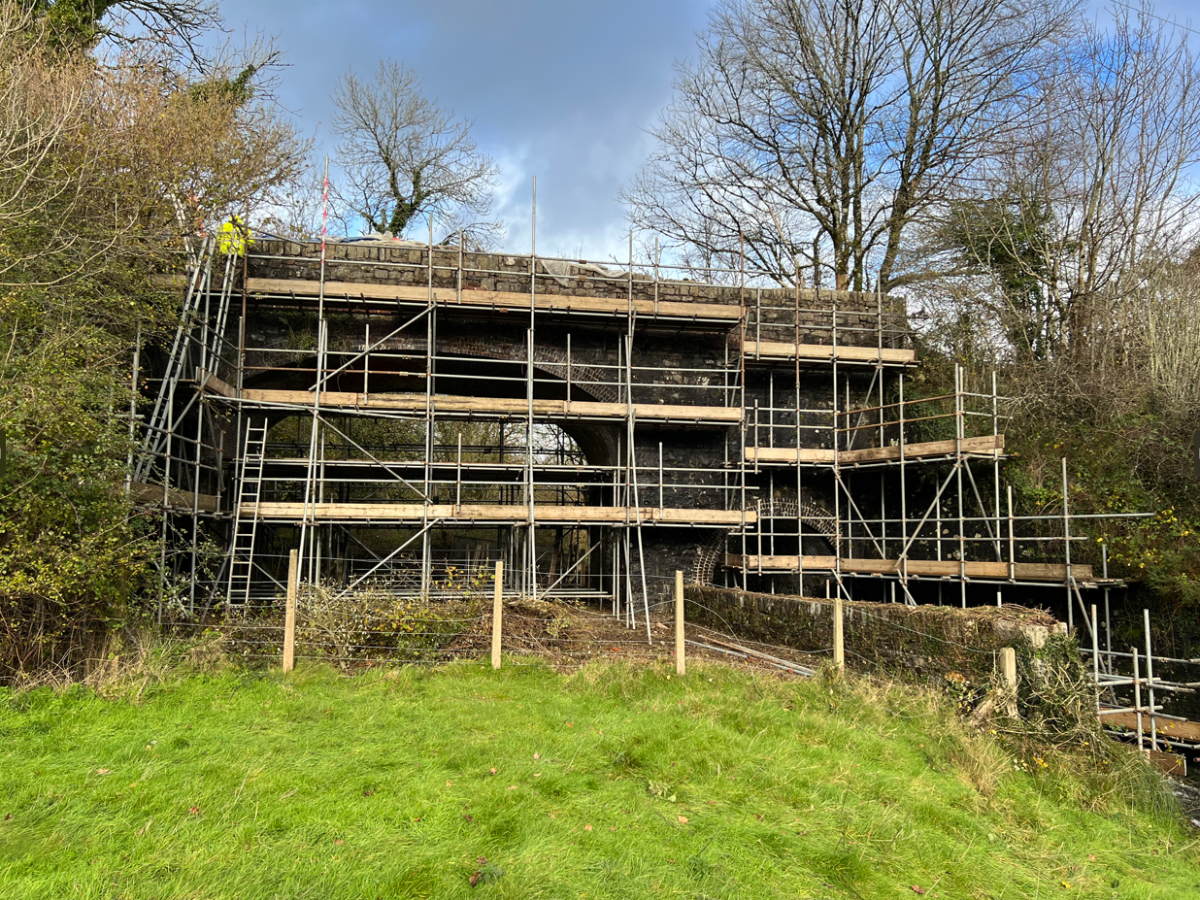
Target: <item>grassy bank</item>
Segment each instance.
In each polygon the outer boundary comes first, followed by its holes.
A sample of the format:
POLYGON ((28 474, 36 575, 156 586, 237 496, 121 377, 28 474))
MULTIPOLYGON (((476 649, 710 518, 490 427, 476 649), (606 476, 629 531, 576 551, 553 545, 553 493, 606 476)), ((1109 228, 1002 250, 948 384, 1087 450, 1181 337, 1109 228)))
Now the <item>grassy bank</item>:
POLYGON ((596 663, 569 677, 535 665, 494 672, 473 662, 432 671, 411 667, 348 678, 319 667, 284 676, 230 670, 139 683, 118 700, 79 689, 0 696, 0 880, 5 898, 194 898, 609 897, 882 898, 1171 897, 1200 897, 1200 853, 1166 812, 1112 790, 1113 776, 1078 774, 1078 764, 1056 756, 1025 762, 949 718, 948 708, 924 695, 864 682, 852 687, 770 679, 712 664, 678 679, 667 671, 596 663))

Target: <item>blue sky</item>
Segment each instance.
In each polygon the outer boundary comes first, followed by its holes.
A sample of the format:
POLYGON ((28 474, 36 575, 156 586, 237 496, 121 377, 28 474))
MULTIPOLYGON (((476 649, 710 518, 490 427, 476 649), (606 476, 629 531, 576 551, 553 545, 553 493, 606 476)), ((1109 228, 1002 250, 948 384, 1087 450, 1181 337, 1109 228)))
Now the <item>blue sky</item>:
POLYGON ((222 0, 222 10, 230 27, 273 34, 291 66, 282 73, 280 100, 294 112, 304 132, 333 148, 328 131, 331 84, 348 69, 371 77, 379 58, 390 56, 415 69, 423 79, 426 94, 475 122, 473 135, 503 169, 496 207, 507 228, 504 248, 518 252, 530 247, 531 182, 538 178, 538 251, 599 259, 627 251, 625 215, 616 193, 645 160, 650 144, 645 131, 670 97, 674 60, 690 54, 710 4, 704 0, 646 0, 622 2, 484 0, 317 2, 305 0, 222 0))
MULTIPOLYGON (((643 163, 652 144, 645 132, 670 98, 674 62, 694 52, 696 32, 703 29, 712 0, 394 0, 220 0, 228 26, 274 36, 291 66, 283 72, 279 93, 282 103, 295 114, 304 134, 315 134, 322 153, 334 148, 327 129, 331 108, 329 97, 334 81, 348 69, 370 77, 379 59, 391 56, 421 74, 426 94, 473 122, 478 143, 503 167, 496 209, 508 228, 503 247, 516 253, 530 248, 531 177, 538 178, 538 252, 599 259, 624 258, 627 245, 625 213, 616 193, 643 163)), ((1164 0, 1155 5, 1159 14, 1184 22, 1199 9, 1193 0, 1164 0)), ((1092 3, 1093 13, 1103 19, 1105 3, 1092 3)))

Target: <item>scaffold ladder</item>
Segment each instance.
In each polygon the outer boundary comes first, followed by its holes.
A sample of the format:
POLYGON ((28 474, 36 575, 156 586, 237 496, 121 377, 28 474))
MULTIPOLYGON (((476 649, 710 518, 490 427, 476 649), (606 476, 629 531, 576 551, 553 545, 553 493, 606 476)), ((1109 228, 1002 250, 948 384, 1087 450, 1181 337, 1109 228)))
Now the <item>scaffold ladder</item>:
POLYGON ((254 550, 262 488, 264 459, 269 424, 265 417, 260 424, 248 420, 243 451, 229 560, 229 571, 227 591, 227 601, 231 606, 235 603, 248 604, 254 564, 254 550))
MULTIPOLYGON (((211 239, 205 239, 200 245, 197 264, 188 271, 187 290, 163 376, 160 381, 153 405, 143 427, 143 436, 133 477, 135 481, 148 480, 164 453, 170 453, 172 432, 171 424, 175 421, 174 388, 180 381, 194 376, 194 367, 199 360, 193 345, 196 327, 201 315, 200 310, 201 298, 207 295, 210 287, 214 245, 211 239)), ((162 471, 160 477, 169 479, 170 473, 162 471)))

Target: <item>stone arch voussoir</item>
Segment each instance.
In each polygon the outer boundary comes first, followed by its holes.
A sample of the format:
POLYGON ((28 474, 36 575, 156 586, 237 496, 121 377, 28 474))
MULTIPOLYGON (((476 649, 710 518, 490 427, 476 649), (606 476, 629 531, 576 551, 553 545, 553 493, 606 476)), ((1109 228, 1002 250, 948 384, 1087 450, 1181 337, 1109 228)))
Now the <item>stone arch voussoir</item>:
MULTIPOLYGON (((833 515, 818 505, 808 500, 797 501, 794 497, 772 500, 758 499, 750 509, 757 513, 766 509, 776 517, 797 518, 813 530, 836 542, 838 533, 833 515)), ((697 546, 692 567, 690 584, 713 584, 716 570, 722 562, 728 538, 740 529, 733 528, 725 531, 716 532, 709 540, 697 546)))

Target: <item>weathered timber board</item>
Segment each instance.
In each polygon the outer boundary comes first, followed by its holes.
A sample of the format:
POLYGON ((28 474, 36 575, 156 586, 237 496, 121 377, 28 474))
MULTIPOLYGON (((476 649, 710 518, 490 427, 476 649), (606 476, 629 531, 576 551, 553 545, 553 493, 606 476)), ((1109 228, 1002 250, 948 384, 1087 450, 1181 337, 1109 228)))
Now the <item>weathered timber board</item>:
MULTIPOLYGON (((426 395, 415 393, 363 393, 322 391, 318 405, 324 409, 334 408, 418 413, 424 415, 427 403, 426 395)), ((658 404, 632 404, 633 419, 659 422, 736 424, 741 422, 741 408, 658 404)), ((512 398, 467 397, 436 395, 431 400, 434 412, 443 414, 495 416, 526 416, 530 409, 529 401, 512 398)), ((630 408, 626 404, 588 401, 534 400, 531 408, 536 417, 548 419, 592 418, 626 419, 630 408)), ((315 392, 299 390, 276 390, 246 389, 241 392, 241 400, 254 403, 312 407, 315 392)), ((210 374, 202 380, 204 390, 234 399, 238 391, 210 374)))
POLYGON ((800 462, 826 463, 833 464, 836 455, 832 449, 816 448, 791 448, 747 447, 745 450, 747 462, 794 464, 799 458, 800 462))
MULTIPOLYGON (((780 571, 797 571, 803 561, 804 569, 833 569, 837 560, 831 556, 763 556, 727 554, 726 565, 755 571, 760 568, 780 571)), ((1019 580, 1065 581, 1066 577, 1066 565, 1017 562, 1014 567, 1014 575, 1019 580)), ((963 570, 959 562, 952 560, 926 560, 908 559, 907 574, 922 576, 959 576, 963 570)), ((901 561, 845 558, 841 560, 841 571, 862 574, 898 574, 901 570, 901 561)), ((1009 575, 1009 564, 1000 562, 969 561, 964 564, 966 577, 1007 579, 1009 575)), ((1093 578, 1092 566, 1074 565, 1072 570, 1076 580, 1087 581, 1093 578)))
MULTIPOLYGON (((456 506, 451 504, 353 503, 319 503, 308 505, 309 514, 317 520, 370 520, 380 522, 400 521, 419 522, 425 519, 444 519, 458 521, 526 522, 529 508, 520 505, 466 504, 456 506)), ((639 512, 638 508, 579 506, 538 506, 534 510, 535 523, 637 523, 639 512)), ((732 527, 742 523, 743 515, 740 511, 704 510, 648 507, 639 509, 642 524, 663 524, 732 527)), ((257 505, 258 518, 299 521, 304 516, 305 504, 300 502, 262 502, 257 505)), ((243 504, 240 511, 243 516, 254 516, 256 504, 243 504)), ((755 513, 747 511, 744 518, 747 524, 755 522, 755 513)))
POLYGON ((1187 776, 1187 760, 1186 756, 1152 749, 1146 750, 1149 761, 1161 770, 1163 774, 1183 777, 1187 776))
MULTIPOLYGON (((194 509, 205 512, 218 512, 218 498, 212 495, 202 494, 197 495, 188 491, 172 488, 167 494, 167 507, 190 511, 194 509)), ((130 496, 136 503, 162 505, 164 488, 158 485, 136 482, 130 484, 130 496)))
MULTIPOLYGON (((1167 740, 1181 740, 1190 743, 1200 743, 1200 723, 1188 721, 1177 721, 1156 716, 1155 721, 1156 734, 1159 738, 1167 740)), ((1132 712, 1102 714, 1102 720, 1105 725, 1123 727, 1137 733, 1137 714, 1132 712)), ((1150 715, 1142 715, 1142 730, 1144 734, 1149 734, 1151 730, 1150 715)))
MULTIPOLYGON (((840 464, 849 464, 900 459, 902 448, 904 459, 912 459, 942 456, 955 453, 958 445, 954 440, 908 444, 904 448, 894 446, 841 451, 835 456, 840 464)), ((746 458, 748 462, 772 463, 797 463, 797 448, 764 448, 746 447, 746 458)), ((1002 452, 1004 447, 1004 435, 965 438, 961 443, 961 450, 966 453, 985 453, 990 454, 1002 452)), ((834 463, 835 455, 832 449, 800 448, 799 462, 834 463)))
MULTIPOLYGON (((712 319, 735 322, 741 319, 741 308, 733 305, 668 301, 630 300, 538 293, 534 303, 536 310, 627 315, 631 307, 638 316, 649 317, 691 319, 712 319)), ((324 287, 325 297, 344 297, 394 301, 400 303, 428 303, 430 291, 427 287, 379 285, 348 282, 326 281, 324 287)), ((433 288, 434 302, 440 306, 445 305, 494 309, 529 309, 530 295, 525 293, 472 290, 463 290, 460 295, 455 289, 433 288)), ((251 278, 247 282, 247 289, 251 295, 278 295, 317 296, 320 283, 316 281, 251 278)))
POLYGON ((774 359, 799 359, 803 361, 831 361, 836 358, 839 362, 858 363, 879 363, 898 365, 915 365, 915 350, 852 346, 839 344, 836 348, 832 345, 800 344, 780 342, 746 341, 743 345, 744 356, 749 360, 761 358, 774 359))

